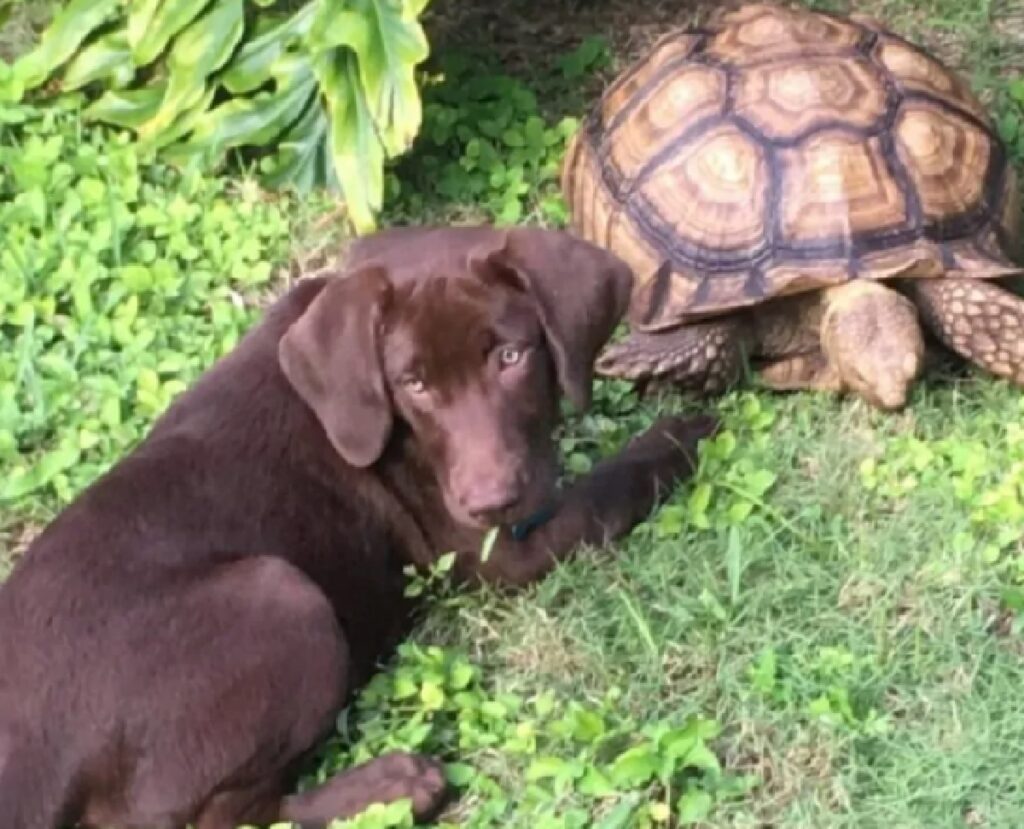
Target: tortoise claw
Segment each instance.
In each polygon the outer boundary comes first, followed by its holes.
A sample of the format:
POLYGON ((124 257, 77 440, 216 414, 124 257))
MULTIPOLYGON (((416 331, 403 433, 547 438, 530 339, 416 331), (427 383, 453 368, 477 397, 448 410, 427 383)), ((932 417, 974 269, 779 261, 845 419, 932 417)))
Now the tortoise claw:
POLYGON ((596 371, 602 375, 636 381, 663 381, 681 389, 694 390, 707 394, 717 394, 731 386, 742 374, 742 357, 741 338, 735 317, 712 322, 684 325, 656 333, 633 332, 625 340, 607 347, 597 360, 596 371))
POLYGON ((632 337, 624 341, 608 346, 599 356, 595 364, 595 371, 602 376, 636 381, 653 377, 652 365, 647 354, 641 349, 637 349, 631 341, 632 337))

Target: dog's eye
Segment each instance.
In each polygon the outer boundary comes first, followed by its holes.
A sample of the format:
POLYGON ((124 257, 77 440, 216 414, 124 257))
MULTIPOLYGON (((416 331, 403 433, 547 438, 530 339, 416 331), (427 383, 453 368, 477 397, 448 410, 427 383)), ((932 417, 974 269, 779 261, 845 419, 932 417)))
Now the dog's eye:
POLYGON ((400 381, 405 390, 411 394, 417 395, 423 393, 426 387, 424 381, 419 377, 415 375, 405 375, 400 381))
POLYGON ((511 345, 503 345, 498 353, 499 362, 502 367, 508 367, 516 364, 521 360, 523 352, 519 347, 511 345))

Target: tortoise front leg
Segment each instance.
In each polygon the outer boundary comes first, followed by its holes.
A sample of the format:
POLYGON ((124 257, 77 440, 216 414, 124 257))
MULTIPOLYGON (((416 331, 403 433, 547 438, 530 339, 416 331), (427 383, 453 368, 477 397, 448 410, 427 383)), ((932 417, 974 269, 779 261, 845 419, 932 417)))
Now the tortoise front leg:
POLYGON ((769 363, 761 368, 759 375, 765 386, 776 391, 788 391, 809 390, 839 393, 844 390, 844 384, 836 367, 830 363, 824 353, 819 351, 782 358, 769 363))
POLYGON ((967 278, 912 279, 905 287, 914 300, 924 321, 942 343, 966 359, 998 376, 1009 380, 1019 386, 1024 386, 1024 299, 993 283, 967 278))
POLYGON ((709 322, 687 324, 655 333, 631 332, 625 340, 608 346, 597 359, 596 370, 601 375, 632 380, 667 380, 682 388, 708 394, 720 393, 736 382, 742 375, 747 350, 741 318, 733 317, 709 322))
MULTIPOLYGON (((765 386, 774 391, 797 391, 804 390, 837 393, 856 391, 845 384, 838 368, 830 362, 824 353, 819 351, 778 359, 764 364, 759 371, 759 377, 765 386)), ((926 348, 922 360, 922 369, 925 373, 941 362, 941 356, 935 348, 926 348)))

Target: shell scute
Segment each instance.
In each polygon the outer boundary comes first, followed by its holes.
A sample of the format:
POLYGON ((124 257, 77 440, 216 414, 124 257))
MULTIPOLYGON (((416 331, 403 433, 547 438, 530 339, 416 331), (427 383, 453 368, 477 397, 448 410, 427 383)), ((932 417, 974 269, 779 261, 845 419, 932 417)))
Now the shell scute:
POLYGON ((624 179, 632 179, 649 163, 678 141, 688 125, 722 113, 726 83, 725 73, 713 67, 696 65, 687 67, 663 79, 638 106, 631 109, 620 122, 613 135, 617 137, 609 141, 609 159, 617 168, 624 179))
POLYGON ((619 253, 636 270, 638 307, 630 312, 635 326, 647 331, 727 312, 775 297, 823 289, 852 279, 931 278, 947 275, 993 278, 1022 272, 1012 261, 1022 233, 1016 180, 1005 149, 969 86, 932 56, 875 23, 760 2, 716 15, 706 28, 672 33, 614 83, 581 129, 562 177, 577 233, 619 253))
POLYGON ((741 66, 811 50, 818 54, 839 54, 848 52, 857 46, 864 32, 856 25, 827 15, 803 11, 791 11, 771 4, 753 3, 717 16, 714 23, 718 31, 706 48, 706 55, 741 66))
POLYGON ((649 208, 646 212, 662 218, 669 235, 665 242, 670 246, 676 241, 698 260, 701 250, 713 251, 717 258, 754 258, 767 246, 769 233, 765 222, 765 191, 758 185, 768 177, 768 158, 764 148, 733 124, 726 123, 710 130, 682 148, 662 165, 657 172, 638 187, 637 194, 649 208))
POLYGON ((818 240, 832 240, 841 244, 847 252, 854 250, 853 240, 870 232, 883 232, 906 227, 909 220, 905 196, 888 168, 882 144, 878 138, 864 139, 839 131, 817 133, 800 146, 781 150, 778 158, 783 169, 780 208, 782 242, 796 246, 818 240))
POLYGON ((882 36, 874 47, 873 54, 877 62, 891 75, 900 91, 904 93, 922 93, 961 109, 973 116, 987 126, 991 126, 991 120, 984 107, 963 81, 948 71, 934 58, 909 44, 890 36, 882 36))
POLYGON ((737 84, 735 112, 751 124, 769 140, 794 139, 818 125, 842 125, 851 130, 864 131, 879 129, 888 109, 885 85, 878 69, 863 59, 847 57, 826 57, 798 55, 769 65, 752 68, 742 73, 737 84))
POLYGON ((982 204, 992 148, 991 138, 982 129, 940 106, 924 100, 905 102, 894 125, 896 149, 919 197, 925 221, 937 226, 953 217, 963 216, 982 204))

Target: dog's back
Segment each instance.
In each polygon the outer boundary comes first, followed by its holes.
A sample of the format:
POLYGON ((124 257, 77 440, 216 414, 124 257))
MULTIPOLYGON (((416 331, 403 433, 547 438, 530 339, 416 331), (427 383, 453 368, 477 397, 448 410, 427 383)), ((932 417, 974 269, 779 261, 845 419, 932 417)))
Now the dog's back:
MULTIPOLYGON (((390 538, 374 534, 375 522, 356 518, 371 506, 328 450, 313 416, 287 392, 276 362, 277 339, 321 287, 312 280, 287 295, 229 356, 176 400, 142 443, 88 488, 36 537, 0 592, 0 829, 55 829, 69 819, 81 819, 81 791, 100 791, 118 755, 143 749, 150 721, 176 713, 182 702, 170 689, 153 696, 152 676, 189 661, 189 633, 205 629, 207 639, 224 624, 190 609, 183 595, 194 595, 193 583, 216 581, 208 575, 229 567, 239 556, 291 551, 296 566, 322 584, 328 598, 354 626, 353 673, 366 674, 392 631, 401 603, 400 571, 395 585, 369 565, 352 579, 348 549, 355 525, 371 537, 365 542, 386 551, 390 538), (167 619, 181 618, 181 631, 168 631, 167 619), (334 476, 333 487, 320 482, 334 476)), ((238 642, 224 643, 215 662, 228 662, 238 642)), ((115 808, 102 801, 93 813, 105 816, 115 808)), ((286 584, 274 583, 273 591, 287 591, 286 584)))
POLYGON ((340 278, 299 282, 229 356, 179 397, 139 446, 63 511, 35 541, 0 593, 0 829, 56 829, 60 826, 230 829, 288 821, 321 828, 377 802, 408 798, 417 817, 431 816, 443 800, 446 779, 439 763, 399 752, 378 757, 303 793, 288 795, 297 763, 333 724, 338 709, 400 635, 408 618, 402 567, 428 564, 440 550, 458 550, 460 575, 507 584, 530 584, 581 545, 598 546, 648 516, 660 491, 692 471, 696 441, 711 432, 711 421, 666 418, 564 493, 556 492, 553 432, 560 388, 580 408, 589 402, 593 357, 625 310, 631 284, 628 269, 610 255, 561 233, 525 229, 394 234, 386 244, 400 249, 340 278), (487 563, 476 556, 489 526, 505 526, 487 563))
MULTIPOLYGON (((0 732, 0 813, 4 829, 54 829, 59 826, 71 794, 71 780, 61 775, 54 765, 59 747, 47 747, 46 732, 51 724, 36 717, 48 688, 34 683, 29 693, 19 680, 23 676, 41 676, 39 661, 42 655, 28 643, 24 642, 16 621, 24 617, 19 591, 0 589, 0 732)), ((22 578, 22 568, 16 568, 14 577, 22 578)))
MULTIPOLYGON (((4 829, 52 829, 59 826, 71 795, 70 787, 71 781, 62 777, 54 767, 43 743, 37 736, 28 734, 12 723, 0 719, 0 814, 5 818, 4 829)), ((5 699, 0 692, 0 705, 5 699)))

